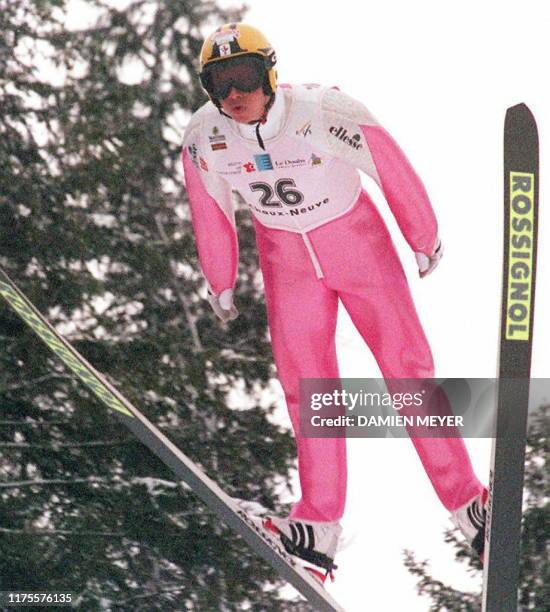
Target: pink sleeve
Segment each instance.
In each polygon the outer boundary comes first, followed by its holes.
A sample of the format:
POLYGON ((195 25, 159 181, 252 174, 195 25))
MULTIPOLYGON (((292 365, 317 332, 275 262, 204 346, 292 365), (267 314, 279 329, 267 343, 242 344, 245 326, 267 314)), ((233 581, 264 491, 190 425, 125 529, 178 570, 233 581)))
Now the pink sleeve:
POLYGON ((369 126, 363 125, 361 128, 366 139, 380 180, 381 187, 394 216, 403 234, 413 251, 423 253, 429 256, 433 254, 436 244, 438 231, 436 219, 426 191, 420 179, 404 154, 392 137, 381 126, 369 126))
MULTIPOLYGON (((182 155, 186 187, 191 209, 192 222, 199 259, 202 271, 212 291, 217 295, 226 289, 232 289, 236 280, 238 261, 238 244, 236 231, 233 223, 226 215, 216 201, 207 192, 198 170, 191 159, 188 152, 184 149, 182 155)), ((231 195, 228 189, 228 198, 231 195)))

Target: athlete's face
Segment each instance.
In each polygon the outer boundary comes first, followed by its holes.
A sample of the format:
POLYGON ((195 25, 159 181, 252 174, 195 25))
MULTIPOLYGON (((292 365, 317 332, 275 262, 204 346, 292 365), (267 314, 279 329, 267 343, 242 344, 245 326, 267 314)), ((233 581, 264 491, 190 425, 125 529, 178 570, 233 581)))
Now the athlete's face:
POLYGON ((265 94, 262 87, 250 92, 239 91, 233 87, 230 91, 227 97, 221 100, 221 106, 224 112, 228 114, 232 119, 238 122, 247 124, 258 120, 262 117, 265 107, 269 100, 269 96, 265 94))

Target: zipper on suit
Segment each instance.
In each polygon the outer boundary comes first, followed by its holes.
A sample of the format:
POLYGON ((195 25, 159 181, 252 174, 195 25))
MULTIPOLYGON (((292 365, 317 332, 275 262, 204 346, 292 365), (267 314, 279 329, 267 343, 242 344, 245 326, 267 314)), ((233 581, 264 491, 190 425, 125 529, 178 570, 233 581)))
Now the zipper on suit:
POLYGON ((313 265, 316 273, 316 277, 319 279, 325 278, 319 261, 314 251, 313 247, 309 238, 306 233, 301 234, 313 265))

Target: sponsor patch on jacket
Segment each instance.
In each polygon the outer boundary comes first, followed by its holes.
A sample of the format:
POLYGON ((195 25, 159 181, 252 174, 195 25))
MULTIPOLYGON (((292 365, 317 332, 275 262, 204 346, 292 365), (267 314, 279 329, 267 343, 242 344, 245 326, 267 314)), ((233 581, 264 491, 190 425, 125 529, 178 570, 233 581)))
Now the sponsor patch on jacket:
POLYGON ((293 168, 304 167, 308 165, 307 159, 299 157, 301 158, 278 160, 275 161, 275 166, 278 168, 293 168))
POLYGON ((212 130, 212 133, 208 136, 211 147, 213 151, 227 149, 226 137, 224 134, 220 134, 219 128, 215 125, 212 130))
POLYGON ((187 147, 188 152, 190 157, 193 164, 198 167, 198 150, 197 145, 194 143, 187 147))
POLYGON ((300 129, 296 130, 296 135, 301 136, 305 138, 311 134, 312 132, 311 126, 313 121, 309 120, 306 124, 303 125, 300 129))
POLYGON ((243 169, 243 165, 241 161, 235 161, 226 163, 225 169, 216 169, 217 173, 224 175, 234 175, 241 174, 243 169))
POLYGON ((261 154, 259 155, 254 155, 254 159, 259 171, 264 171, 273 170, 273 165, 270 154, 261 154))
POLYGON ((363 144, 361 142, 361 136, 359 133, 351 134, 345 128, 341 126, 337 127, 332 125, 329 130, 331 135, 347 145, 354 149, 359 150, 363 148, 363 144))

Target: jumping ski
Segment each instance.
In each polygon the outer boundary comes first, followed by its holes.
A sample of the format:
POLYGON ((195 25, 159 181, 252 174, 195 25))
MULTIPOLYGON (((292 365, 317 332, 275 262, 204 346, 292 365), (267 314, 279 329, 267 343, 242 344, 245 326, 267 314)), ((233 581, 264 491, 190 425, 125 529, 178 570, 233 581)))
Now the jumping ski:
POLYGON ((25 323, 30 327, 79 379, 87 385, 94 393, 130 431, 154 453, 201 498, 204 503, 238 534, 286 580, 291 584, 306 598, 313 609, 325 612, 344 612, 342 608, 306 570, 298 564, 294 557, 288 554, 277 537, 273 537, 253 520, 242 508, 167 438, 117 390, 66 340, 56 330, 19 289, 0 266, 0 294, 25 323))
POLYGON ((504 130, 504 244, 499 371, 496 420, 492 452, 487 512, 482 611, 487 612, 516 612, 518 596, 522 503, 534 310, 537 246, 538 206, 538 138, 535 120, 525 103, 507 109, 504 130))

